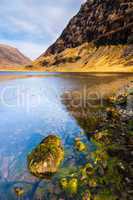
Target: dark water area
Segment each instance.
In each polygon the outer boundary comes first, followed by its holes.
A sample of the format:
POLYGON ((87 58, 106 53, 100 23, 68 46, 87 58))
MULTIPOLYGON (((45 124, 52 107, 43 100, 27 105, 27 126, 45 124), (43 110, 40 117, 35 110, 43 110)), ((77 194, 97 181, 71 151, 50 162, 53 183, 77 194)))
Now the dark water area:
MULTIPOLYGON (((22 199, 32 200, 33 199, 56 199, 60 191, 58 187, 55 184, 56 180, 64 175, 67 176, 68 170, 73 172, 79 169, 79 167, 87 162, 85 158, 89 159, 91 152, 95 151, 95 145, 90 141, 88 136, 86 136, 86 131, 84 126, 78 120, 77 114, 72 114, 70 108, 69 110, 64 100, 64 94, 70 94, 74 91, 79 91, 81 92, 87 88, 91 88, 98 85, 103 84, 107 85, 116 80, 127 80, 133 77, 133 74, 107 74, 102 76, 102 74, 98 75, 86 73, 34 73, 24 72, 20 73, 16 72, 0 72, 0 79, 4 77, 4 81, 0 81, 0 200, 10 200, 17 199, 14 192, 14 187, 24 187, 25 194, 22 199), (50 180, 40 180, 29 173, 27 167, 27 155, 41 142, 43 138, 50 134, 58 135, 61 139, 65 152, 65 158, 57 174, 50 180), (74 146, 75 138, 79 138, 86 144, 87 148, 86 152, 77 153, 74 146)), ((75 110, 78 111, 78 104, 75 104, 75 110)), ((84 107, 84 112, 88 112, 88 108, 84 107)), ((79 105, 80 109, 83 105, 79 105)), ((85 97, 85 103, 87 100, 85 97)))

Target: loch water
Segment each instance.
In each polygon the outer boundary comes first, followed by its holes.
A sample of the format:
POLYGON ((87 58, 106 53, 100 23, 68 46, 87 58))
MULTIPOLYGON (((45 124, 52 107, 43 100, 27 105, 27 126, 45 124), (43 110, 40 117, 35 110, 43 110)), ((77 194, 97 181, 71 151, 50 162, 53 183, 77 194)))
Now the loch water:
MULTIPOLYGON (((37 199, 43 199, 45 195, 50 199, 59 194, 59 190, 55 184, 56 180, 64 174, 67 175, 67 168, 72 171, 77 170, 82 165, 86 163, 86 157, 89 157, 92 151, 95 151, 95 146, 89 139, 85 131, 76 118, 69 110, 63 99, 65 94, 71 94, 76 90, 75 94, 84 99, 84 104, 79 104, 85 106, 87 100, 84 93, 80 96, 78 92, 86 91, 86 89, 95 87, 103 83, 107 85, 116 79, 126 79, 130 77, 130 74, 118 74, 100 75, 85 73, 31 73, 25 72, 21 73, 15 72, 1 72, 0 75, 0 149, 0 200, 11 200, 16 199, 14 191, 15 186, 24 188, 25 194, 23 198, 28 200, 37 199), (57 174, 50 180, 40 180, 29 173, 27 166, 27 156, 44 138, 50 134, 57 135, 61 138, 65 154, 64 160, 57 174), (76 138, 80 138, 87 146, 87 152, 83 153, 83 152, 80 153, 75 150, 74 143, 76 138), (51 198, 50 195, 54 195, 51 198)), ((78 109, 78 105, 75 101, 75 109, 78 109)), ((84 107, 84 112, 88 112, 88 108, 84 107)))

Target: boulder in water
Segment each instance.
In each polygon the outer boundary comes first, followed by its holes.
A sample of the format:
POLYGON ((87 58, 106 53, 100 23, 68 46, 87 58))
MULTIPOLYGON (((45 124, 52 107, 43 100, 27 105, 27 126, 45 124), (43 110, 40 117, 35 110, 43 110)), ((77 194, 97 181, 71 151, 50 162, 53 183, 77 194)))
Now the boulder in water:
POLYGON ((31 173, 37 177, 40 178, 49 178, 57 172, 62 160, 63 160, 64 156, 64 151, 62 147, 60 138, 54 135, 50 135, 44 139, 28 156, 28 168, 30 172, 31 173))

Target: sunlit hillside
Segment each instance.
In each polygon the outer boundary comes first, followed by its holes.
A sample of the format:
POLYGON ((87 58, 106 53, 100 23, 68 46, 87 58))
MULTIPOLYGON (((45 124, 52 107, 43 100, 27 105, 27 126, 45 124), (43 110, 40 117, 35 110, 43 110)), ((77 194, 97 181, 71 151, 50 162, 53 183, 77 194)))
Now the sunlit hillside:
POLYGON ((76 72, 93 72, 91 71, 98 72, 133 72, 133 62, 132 49, 132 45, 112 45, 96 47, 94 44, 90 43, 84 43, 84 44, 78 47, 74 48, 69 48, 58 54, 41 57, 37 60, 33 62, 33 69, 39 69, 43 68, 45 72, 46 71, 56 71, 69 72, 67 71, 76 72))

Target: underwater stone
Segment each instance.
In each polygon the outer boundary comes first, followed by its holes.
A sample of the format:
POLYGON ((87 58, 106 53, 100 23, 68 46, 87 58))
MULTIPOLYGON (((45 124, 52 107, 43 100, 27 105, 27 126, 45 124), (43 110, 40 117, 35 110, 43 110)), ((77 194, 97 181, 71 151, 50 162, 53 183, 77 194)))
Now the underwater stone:
POLYGON ((60 185, 63 190, 66 190, 68 185, 68 182, 66 178, 62 178, 60 181, 60 185))
POLYGON ((83 195, 82 200, 91 200, 91 194, 89 190, 86 190, 83 195))
POLYGON ((60 138, 54 135, 50 135, 44 139, 28 156, 27 161, 28 159, 28 168, 30 172, 30 173, 39 178, 49 178, 57 172, 62 160, 63 160, 64 156, 64 151, 62 147, 60 138))
POLYGON ((68 186, 68 192, 71 194, 76 194, 77 193, 78 185, 78 180, 75 178, 73 178, 69 181, 68 186))
POLYGON ((69 193, 69 194, 73 194, 72 195, 77 193, 78 187, 78 182, 77 178, 70 178, 69 180, 66 178, 62 178, 60 181, 60 183, 61 189, 69 193))
POLYGON ((82 152, 86 151, 86 146, 81 140, 80 142, 80 138, 76 138, 75 143, 75 147, 77 151, 82 152))
POLYGON ((19 197, 23 196, 24 192, 24 189, 21 187, 16 187, 15 186, 14 191, 17 197, 19 197))

